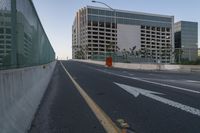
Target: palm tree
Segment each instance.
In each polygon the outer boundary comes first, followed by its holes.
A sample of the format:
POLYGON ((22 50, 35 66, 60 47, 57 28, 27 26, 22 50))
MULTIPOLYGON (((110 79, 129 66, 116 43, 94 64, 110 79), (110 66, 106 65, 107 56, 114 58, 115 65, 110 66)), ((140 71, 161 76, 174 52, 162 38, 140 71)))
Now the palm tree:
POLYGON ((176 62, 181 63, 181 58, 184 51, 180 48, 176 48, 173 53, 175 57, 176 61, 176 62))
POLYGON ((114 42, 110 42, 110 44, 109 42, 107 46, 106 44, 106 53, 109 52, 109 56, 111 56, 111 52, 114 52, 115 54, 115 47, 113 51, 113 46, 115 46, 115 43, 114 42))
POLYGON ((134 51, 136 48, 136 46, 131 47, 133 48, 129 48, 131 55, 134 55, 134 51))

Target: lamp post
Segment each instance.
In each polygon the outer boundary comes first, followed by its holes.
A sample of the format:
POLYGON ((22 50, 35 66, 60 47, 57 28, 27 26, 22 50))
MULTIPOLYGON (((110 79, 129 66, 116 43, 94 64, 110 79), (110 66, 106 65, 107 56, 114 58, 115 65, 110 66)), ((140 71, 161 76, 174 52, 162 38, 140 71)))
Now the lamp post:
MULTIPOLYGON (((117 29, 117 14, 116 14, 116 10, 110 7, 110 6, 103 2, 97 1, 96 0, 92 0, 93 3, 99 3, 99 4, 102 4, 109 8, 111 10, 114 12, 115 27, 117 29)), ((115 42, 115 46, 114 46, 114 54, 116 52, 116 42, 115 42)), ((116 37, 116 36, 115 36, 116 37)), ((115 39, 116 39, 116 38, 115 39)), ((116 41, 116 40, 115 40, 116 41)))

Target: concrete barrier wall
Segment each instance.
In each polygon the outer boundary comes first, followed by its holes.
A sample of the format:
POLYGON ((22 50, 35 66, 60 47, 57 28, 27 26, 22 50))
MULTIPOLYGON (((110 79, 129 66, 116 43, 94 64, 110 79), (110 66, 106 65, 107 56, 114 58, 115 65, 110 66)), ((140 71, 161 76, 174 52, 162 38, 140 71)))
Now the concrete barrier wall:
POLYGON ((161 70, 178 71, 179 71, 182 72, 180 71, 185 72, 200 72, 200 65, 159 65, 161 66, 160 69, 161 70))
MULTIPOLYGON (((130 69, 143 70, 156 70, 171 71, 188 72, 200 72, 200 65, 175 65, 167 64, 169 65, 161 64, 145 64, 129 63, 113 63, 113 67, 118 68, 130 69)), ((73 60, 76 61, 89 63, 101 65, 105 65, 105 62, 104 61, 100 61, 84 60, 73 60)))
POLYGON ((56 62, 52 62, 52 63, 44 65, 45 66, 38 66, 19 69, 0 71, 0 133, 26 133, 29 128, 39 104, 47 87, 55 67, 56 62))
POLYGON ((88 63, 101 65, 105 65, 105 62, 103 61, 97 61, 89 60, 85 60, 73 59, 73 61, 76 61, 88 63))
POLYGON ((159 66, 154 64, 140 64, 126 63, 113 63, 113 67, 120 68, 130 69, 145 70, 158 70, 159 68, 159 66))

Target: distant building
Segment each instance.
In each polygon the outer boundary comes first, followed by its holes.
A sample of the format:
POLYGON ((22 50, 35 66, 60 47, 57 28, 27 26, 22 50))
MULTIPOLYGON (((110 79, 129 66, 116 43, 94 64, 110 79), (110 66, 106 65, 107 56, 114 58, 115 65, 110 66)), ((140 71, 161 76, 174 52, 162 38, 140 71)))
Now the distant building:
POLYGON ((120 10, 111 11, 110 9, 90 6, 88 6, 81 9, 77 12, 72 28, 72 57, 77 59, 77 54, 83 54, 85 59, 90 59, 92 55, 96 55, 110 51, 115 52, 120 49, 121 50, 128 50, 134 47, 136 51, 140 51, 142 58, 149 57, 155 61, 153 62, 170 63, 172 58, 171 59, 172 50, 174 47, 174 17, 172 16, 154 14, 137 12, 120 10))
POLYGON ((195 61, 197 58, 198 54, 198 23, 196 22, 181 21, 176 23, 175 24, 175 47, 176 51, 179 51, 179 57, 175 57, 177 58, 181 58, 183 60, 195 61))

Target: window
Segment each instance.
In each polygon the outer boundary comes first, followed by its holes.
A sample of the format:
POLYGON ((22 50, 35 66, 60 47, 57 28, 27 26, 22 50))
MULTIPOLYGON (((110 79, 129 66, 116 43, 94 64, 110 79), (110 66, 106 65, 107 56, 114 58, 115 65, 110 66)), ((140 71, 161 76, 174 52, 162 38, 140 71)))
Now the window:
POLYGON ((145 29, 145 25, 144 27, 142 24, 141 29, 145 29))
POLYGON ((6 36, 6 39, 11 39, 11 36, 6 36))
POLYGON ((170 28, 167 28, 166 31, 169 32, 170 32, 170 28))
POLYGON ((99 15, 106 15, 106 11, 104 10, 99 10, 99 15))
POLYGON ((6 44, 11 44, 11 41, 8 41, 7 39, 6 44))
POLYGON ((6 34, 11 34, 11 29, 10 28, 6 28, 6 34))
POLYGON ((155 31, 155 27, 150 28, 154 31, 155 31))
POLYGON ((99 26, 102 27, 104 27, 104 22, 99 22, 99 26))
POLYGON ((91 23, 93 22, 89 21, 88 22, 88 26, 91 26, 91 23))
POLYGON ((97 21, 93 21, 93 26, 98 26, 98 22, 97 21))
POLYGON ((0 40, 0 44, 4 44, 4 41, 2 40, 0 40))
POLYGON ((110 23, 106 23, 106 28, 110 28, 111 26, 111 24, 110 23))
POLYGON ((4 33, 4 28, 0 28, 0 33, 4 33))
POLYGON ((98 10, 96 9, 91 9, 91 14, 98 14, 98 10))
POLYGON ((8 45, 5 47, 10 49, 11 47, 12 46, 8 45))

